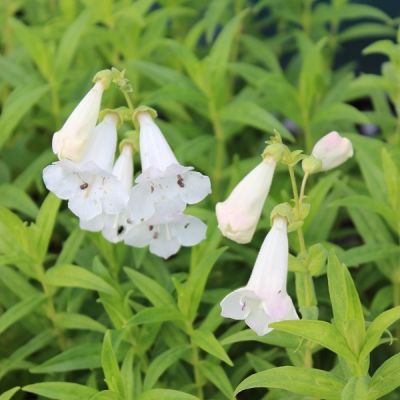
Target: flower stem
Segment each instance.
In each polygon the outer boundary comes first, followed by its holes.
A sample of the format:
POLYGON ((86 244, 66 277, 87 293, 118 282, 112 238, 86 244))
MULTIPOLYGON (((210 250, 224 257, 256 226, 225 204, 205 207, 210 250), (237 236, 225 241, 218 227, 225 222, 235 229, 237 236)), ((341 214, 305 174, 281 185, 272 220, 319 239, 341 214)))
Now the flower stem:
MULTIPOLYGON (((313 279, 310 273, 308 272, 297 273, 295 274, 296 282, 296 292, 299 306, 302 311, 302 317, 304 318, 312 315, 312 310, 314 310, 317 304, 313 279)), ((304 199, 306 183, 309 175, 306 173, 303 178, 300 191, 300 196, 298 193, 298 186, 297 184, 293 166, 288 166, 297 215, 299 215, 302 208, 302 203, 304 199)), ((303 231, 301 226, 299 226, 296 231, 297 231, 299 246, 299 251, 298 255, 303 258, 307 258, 307 248, 305 242, 303 231)), ((313 346, 310 342, 306 342, 304 352, 304 366, 307 368, 312 368, 313 364, 312 353, 313 346)))
POLYGON ((133 104, 133 102, 128 92, 124 91, 122 91, 124 96, 129 109, 133 112, 135 108, 133 104))

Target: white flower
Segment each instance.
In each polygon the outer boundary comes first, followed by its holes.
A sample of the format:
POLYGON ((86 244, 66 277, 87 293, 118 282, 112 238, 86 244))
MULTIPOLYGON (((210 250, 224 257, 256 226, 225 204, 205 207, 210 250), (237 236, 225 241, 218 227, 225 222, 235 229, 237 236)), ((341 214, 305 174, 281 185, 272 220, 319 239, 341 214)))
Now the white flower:
POLYGON ((269 192, 276 164, 275 160, 268 156, 242 179, 233 190, 227 199, 223 202, 217 203, 216 208, 216 212, 218 223, 218 227, 223 235, 238 243, 246 243, 250 242, 253 236, 263 208, 266 199, 269 192))
POLYGON ((221 316, 238 320, 245 320, 246 324, 260 336, 267 334, 272 330, 268 325, 273 322, 284 320, 289 320, 298 319, 292 300, 286 291, 286 286, 288 267, 288 250, 287 223, 286 219, 278 216, 274 219, 272 228, 267 235, 263 243, 253 269, 249 282, 245 287, 235 290, 226 296, 220 303, 222 309, 221 316))
POLYGON ((153 120, 149 112, 141 112, 137 115, 140 127, 140 153, 141 157, 142 173, 136 180, 137 185, 133 187, 130 197, 130 208, 132 211, 132 218, 136 221, 141 222, 153 216, 156 211, 157 206, 161 203, 166 203, 173 199, 172 206, 168 212, 173 214, 183 207, 187 204, 193 204, 200 201, 211 192, 211 187, 209 178, 198 172, 193 171, 193 167, 185 167, 180 165, 163 135, 158 127, 153 120))
POLYGON ((132 246, 139 247, 144 247, 149 245, 150 252, 165 259, 177 253, 181 246, 193 246, 201 241, 205 238, 206 230, 207 226, 202 221, 195 217, 182 214, 178 214, 173 216, 169 215, 161 221, 158 217, 153 217, 146 221, 132 226, 125 236, 125 243, 132 246))
POLYGON ((104 84, 99 80, 79 103, 70 115, 60 130, 54 133, 52 141, 53 152, 57 155, 60 160, 64 159, 68 159, 76 162, 80 161, 91 138, 99 115, 101 100, 104 89, 104 84))
POLYGON ((312 151, 312 155, 317 159, 321 160, 322 164, 322 170, 325 171, 329 170, 343 163, 348 159, 353 156, 353 148, 352 144, 350 140, 346 138, 342 138, 337 132, 333 131, 326 135, 321 138, 315 145, 312 151))
POLYGON ((61 160, 46 167, 43 171, 43 179, 46 187, 61 199, 68 200, 68 206, 73 213, 83 220, 90 220, 104 213, 115 214, 121 211, 127 204, 128 196, 118 179, 112 175, 112 168, 116 146, 117 135, 116 128, 117 121, 115 116, 108 114, 101 123, 97 126, 81 162, 77 163, 70 160, 61 160))
MULTIPOLYGON (((112 214, 103 213, 90 220, 80 220, 80 228, 90 231, 102 231, 103 236, 109 241, 113 243, 116 243, 123 240, 126 233, 132 224, 126 208, 124 208, 121 212, 112 214)), ((114 165, 112 173, 118 180, 121 184, 121 186, 125 192, 126 201, 129 197, 129 190, 131 189, 133 182, 133 150, 130 144, 124 144, 121 150, 121 153, 114 165)))

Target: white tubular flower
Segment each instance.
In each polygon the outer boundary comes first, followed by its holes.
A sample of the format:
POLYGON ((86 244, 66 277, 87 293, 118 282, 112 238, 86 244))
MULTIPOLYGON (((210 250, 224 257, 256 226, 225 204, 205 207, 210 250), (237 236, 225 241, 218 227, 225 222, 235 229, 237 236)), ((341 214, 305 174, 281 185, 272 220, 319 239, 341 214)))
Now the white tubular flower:
POLYGON ((177 215, 171 216, 166 220, 162 221, 156 217, 154 217, 142 223, 136 224, 132 226, 125 236, 125 244, 137 247, 144 247, 148 245, 150 252, 160 257, 166 259, 178 252, 181 246, 191 247, 197 244, 205 238, 207 226, 202 221, 195 217, 182 214, 177 215))
POLYGON ((312 151, 312 155, 317 159, 321 160, 322 164, 322 171, 326 171, 334 168, 342 164, 348 159, 353 156, 353 147, 351 142, 349 139, 341 137, 338 132, 334 131, 326 135, 321 138, 315 145, 312 151))
POLYGON ((269 327, 269 323, 285 320, 290 320, 299 319, 292 301, 286 290, 286 286, 288 267, 288 251, 287 222, 285 218, 279 216, 274 219, 272 228, 267 235, 263 243, 253 269, 249 282, 245 287, 235 290, 226 296, 220 303, 222 309, 221 316, 238 320, 245 320, 246 324, 260 336, 267 334, 273 329, 269 327))
MULTIPOLYGON (((116 214, 108 214, 104 213, 89 221, 81 220, 80 223, 81 228, 90 231, 102 231, 103 236, 110 242, 115 243, 122 241, 126 233, 133 223, 129 218, 126 208, 125 207, 122 211, 116 214)), ((122 148, 120 155, 116 161, 113 168, 112 173, 119 181, 125 193, 126 203, 129 197, 129 192, 133 183, 133 150, 131 144, 125 144, 122 148)))
POLYGON ((211 186, 209 178, 198 172, 193 171, 193 167, 187 167, 180 165, 159 128, 153 120, 149 112, 139 112, 138 117, 140 128, 140 151, 141 157, 142 173, 136 180, 137 185, 135 185, 131 192, 130 202, 133 220, 141 222, 153 216, 159 203, 165 203, 173 199, 177 209, 171 208, 169 213, 175 213, 187 204, 194 204, 200 201, 211 192, 211 186))
POLYGON ((46 167, 43 171, 43 179, 47 188, 61 199, 68 200, 68 206, 73 213, 83 220, 88 221, 104 213, 115 214, 119 212, 125 207, 128 200, 128 195, 123 189, 121 183, 113 176, 111 171, 116 147, 117 133, 116 129, 117 118, 109 113, 97 127, 85 153, 82 158, 82 162, 78 163, 68 160, 61 160, 46 167))
POLYGON ((227 199, 223 202, 217 203, 216 208, 216 212, 218 223, 218 227, 223 235, 238 243, 249 243, 253 236, 263 208, 266 199, 269 192, 276 164, 274 158, 267 156, 264 160, 242 179, 233 190, 227 199))
POLYGON ((100 109, 102 94, 104 90, 104 85, 102 81, 98 81, 79 103, 70 115, 60 130, 54 133, 52 141, 53 152, 57 155, 60 160, 67 159, 77 162, 80 161, 91 138, 98 118, 100 109))

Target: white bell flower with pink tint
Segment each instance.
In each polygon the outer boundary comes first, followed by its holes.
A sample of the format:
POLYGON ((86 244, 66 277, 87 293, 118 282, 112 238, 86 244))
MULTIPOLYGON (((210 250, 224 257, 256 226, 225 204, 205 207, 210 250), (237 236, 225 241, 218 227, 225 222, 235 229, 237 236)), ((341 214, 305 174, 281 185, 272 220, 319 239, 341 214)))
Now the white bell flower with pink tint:
POLYGON ((68 206, 73 213, 83 220, 90 220, 104 213, 115 214, 120 212, 127 204, 128 196, 118 179, 112 173, 112 169, 115 153, 117 137, 117 117, 113 114, 107 114, 101 123, 97 125, 80 163, 69 160, 61 160, 46 167, 43 171, 43 179, 47 189, 63 200, 68 200, 68 206))
POLYGON ((216 212, 218 223, 218 227, 223 235, 238 243, 247 243, 251 241, 262 212, 263 207, 270 189, 271 184, 276 164, 274 158, 270 156, 266 156, 260 164, 259 164, 251 171, 238 183, 229 196, 224 202, 217 203, 216 208, 216 212))
POLYGON ((257 258, 251 275, 249 281, 245 287, 235 290, 226 296, 221 302, 221 316, 238 320, 244 320, 248 326, 260 336, 267 334, 273 329, 268 326, 271 323, 283 320, 292 320, 299 319, 292 301, 286 290, 286 285, 288 269, 288 250, 287 221, 284 217, 276 216, 272 226, 263 243, 257 258))
POLYGON ((91 139, 94 131, 99 114, 102 96, 104 89, 104 83, 100 79, 84 97, 69 116, 60 130, 54 133, 52 141, 53 152, 57 155, 60 160, 67 159, 76 162, 81 161, 87 146, 91 139))
POLYGON ((334 168, 342 164, 348 159, 353 156, 353 147, 351 142, 349 139, 341 137, 338 132, 334 131, 326 135, 321 138, 314 146, 312 152, 312 156, 318 159, 322 162, 322 171, 326 171, 334 168))
POLYGON ((137 247, 144 247, 148 246, 151 253, 166 259, 178 252, 181 246, 189 247, 197 244, 205 238, 207 226, 198 218, 180 213, 175 215, 166 215, 160 210, 156 211, 160 211, 153 217, 142 223, 132 225, 125 236, 125 244, 137 247), (161 220, 157 215, 165 215, 161 220))
POLYGON ((159 204, 163 203, 162 208, 171 214, 175 214, 187 204, 195 204, 207 196, 211 191, 210 179, 198 172, 193 171, 193 167, 182 166, 177 160, 161 131, 155 123, 149 111, 142 111, 137 114, 140 130, 140 150, 142 173, 136 180, 136 184, 133 188, 130 195, 130 208, 132 212, 132 217, 135 222, 143 222, 154 215, 159 204), (170 207, 166 204, 173 200, 170 207))

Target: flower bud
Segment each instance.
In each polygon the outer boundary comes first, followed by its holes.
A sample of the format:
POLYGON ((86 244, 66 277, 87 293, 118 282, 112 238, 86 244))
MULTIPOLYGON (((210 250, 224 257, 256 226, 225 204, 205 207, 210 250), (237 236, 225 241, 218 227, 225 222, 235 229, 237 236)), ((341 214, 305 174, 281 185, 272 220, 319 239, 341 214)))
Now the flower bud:
POLYGON ((353 149, 352 144, 350 140, 346 138, 342 138, 336 131, 333 131, 321 138, 315 145, 312 151, 312 156, 322 161, 322 171, 326 171, 336 167, 345 162, 348 158, 352 157, 353 153, 353 149))
POLYGON ((276 164, 275 160, 268 155, 265 159, 240 181, 226 200, 216 205, 216 213, 218 222, 218 226, 222 234, 232 240, 238 243, 246 243, 250 242, 254 234, 258 222, 267 196, 270 188, 276 164))
POLYGON ((60 160, 67 159, 77 162, 81 161, 83 155, 89 142, 92 138, 99 114, 102 95, 104 90, 104 86, 101 80, 98 80, 89 92, 83 98, 70 115, 60 130, 53 135, 52 144, 53 152, 57 155, 60 160))

